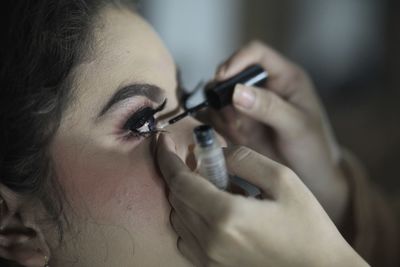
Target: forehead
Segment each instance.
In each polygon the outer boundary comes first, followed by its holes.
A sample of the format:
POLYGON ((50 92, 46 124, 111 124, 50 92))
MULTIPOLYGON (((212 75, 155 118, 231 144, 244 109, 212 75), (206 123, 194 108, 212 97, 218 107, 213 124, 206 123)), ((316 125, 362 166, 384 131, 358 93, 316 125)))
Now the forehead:
POLYGON ((79 88, 77 93, 80 97, 90 96, 98 101, 112 95, 117 87, 132 83, 150 83, 158 86, 166 90, 174 90, 176 86, 175 71, 174 61, 158 36, 149 24, 138 15, 127 9, 112 8, 110 7, 103 10, 99 16, 93 35, 92 48, 90 59, 77 67, 75 71, 76 80, 79 88))
POLYGON ((111 68, 117 65, 129 64, 130 65, 134 64, 139 69, 154 67, 162 69, 162 67, 169 66, 174 63, 171 56, 158 36, 149 24, 141 17, 137 14, 127 9, 106 8, 100 15, 99 26, 95 32, 95 42, 97 45, 95 49, 102 56, 98 57, 99 62, 111 68))

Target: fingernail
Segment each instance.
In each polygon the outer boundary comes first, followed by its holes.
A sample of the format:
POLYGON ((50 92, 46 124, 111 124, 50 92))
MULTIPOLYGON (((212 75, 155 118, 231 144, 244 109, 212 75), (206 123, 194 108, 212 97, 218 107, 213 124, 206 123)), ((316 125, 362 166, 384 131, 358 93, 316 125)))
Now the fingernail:
POLYGON ((251 88, 246 87, 242 85, 237 85, 234 91, 233 100, 236 105, 243 108, 248 108, 246 109, 252 108, 255 102, 255 95, 251 88))
POLYGON ((168 135, 164 134, 160 134, 161 142, 163 142, 166 147, 171 151, 175 152, 175 154, 177 150, 176 149, 176 145, 175 143, 168 135))

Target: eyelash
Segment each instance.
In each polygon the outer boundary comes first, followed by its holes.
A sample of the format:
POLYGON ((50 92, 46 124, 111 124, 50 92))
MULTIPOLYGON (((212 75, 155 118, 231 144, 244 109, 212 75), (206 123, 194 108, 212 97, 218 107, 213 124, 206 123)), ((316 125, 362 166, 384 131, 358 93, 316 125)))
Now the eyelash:
POLYGON ((160 112, 164 109, 166 104, 166 100, 161 104, 161 105, 154 109, 150 107, 143 107, 130 116, 126 121, 123 127, 127 132, 124 137, 125 140, 128 140, 132 138, 148 138, 159 132, 160 130, 156 128, 157 122, 154 116, 156 113, 160 112), (143 132, 138 130, 146 126, 150 130, 143 132))
MULTIPOLYGON (((128 140, 132 138, 148 138, 153 136, 160 131, 157 129, 152 130, 145 132, 141 132, 130 129, 126 135, 124 137, 125 140, 128 140)), ((154 119, 155 122, 155 120, 153 116, 151 119, 154 119)))

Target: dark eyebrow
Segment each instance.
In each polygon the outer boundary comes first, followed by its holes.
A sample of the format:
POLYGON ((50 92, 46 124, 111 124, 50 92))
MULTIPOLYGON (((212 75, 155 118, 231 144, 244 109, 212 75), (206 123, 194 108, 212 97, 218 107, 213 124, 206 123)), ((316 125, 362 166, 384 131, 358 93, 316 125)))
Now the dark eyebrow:
POLYGON ((108 102, 104 106, 101 110, 98 116, 99 117, 103 116, 106 113, 114 106, 122 101, 135 96, 142 96, 146 97, 152 101, 157 103, 161 103, 164 99, 164 90, 163 90, 157 86, 150 84, 130 84, 119 89, 115 92, 108 102))

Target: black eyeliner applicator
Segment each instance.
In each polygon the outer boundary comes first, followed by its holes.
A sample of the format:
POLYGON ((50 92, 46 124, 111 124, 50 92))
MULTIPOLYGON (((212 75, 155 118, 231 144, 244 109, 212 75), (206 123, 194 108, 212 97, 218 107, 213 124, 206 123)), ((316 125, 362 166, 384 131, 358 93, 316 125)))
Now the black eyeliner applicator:
POLYGON ((202 103, 196 106, 189 109, 164 123, 161 123, 158 128, 163 129, 168 126, 175 123, 184 118, 195 113, 203 108, 210 107, 218 110, 232 103, 232 99, 234 90, 236 84, 243 84, 247 86, 263 86, 267 80, 268 76, 268 72, 264 70, 261 66, 257 65, 252 65, 241 72, 225 81, 219 82, 213 82, 208 84, 205 88, 205 92, 206 100, 202 103))

